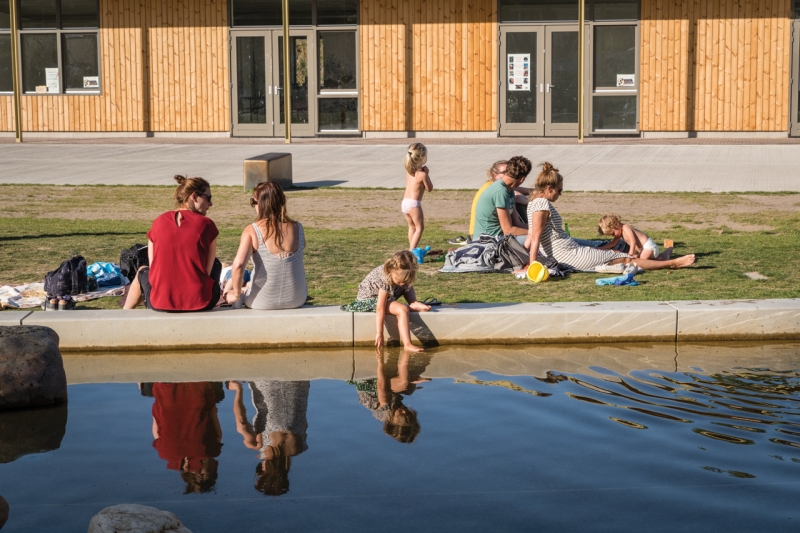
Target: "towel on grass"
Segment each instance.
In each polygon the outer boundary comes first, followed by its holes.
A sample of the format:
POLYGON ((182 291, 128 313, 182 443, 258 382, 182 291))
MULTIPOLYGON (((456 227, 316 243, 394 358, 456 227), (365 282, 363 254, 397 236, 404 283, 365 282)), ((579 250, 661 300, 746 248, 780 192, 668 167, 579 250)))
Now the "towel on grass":
MULTIPOLYGON (((0 287, 0 308, 5 308, 26 309, 40 307, 46 299, 46 294, 44 290, 44 284, 40 282, 13 286, 7 285, 0 287)), ((114 286, 102 287, 95 291, 81 294, 73 296, 72 299, 77 302, 86 301, 108 296, 122 296, 126 285, 118 285, 114 286)))

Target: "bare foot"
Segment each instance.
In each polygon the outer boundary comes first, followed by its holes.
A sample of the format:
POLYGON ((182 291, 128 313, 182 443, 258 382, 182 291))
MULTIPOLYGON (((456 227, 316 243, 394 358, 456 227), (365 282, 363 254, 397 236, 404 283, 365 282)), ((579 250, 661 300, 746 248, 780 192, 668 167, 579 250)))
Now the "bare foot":
POLYGON ((421 353, 425 351, 426 350, 422 347, 418 347, 412 344, 410 344, 404 346, 404 351, 410 353, 421 353))
POLYGON ((671 258, 672 250, 673 252, 673 247, 668 247, 663 250, 656 258, 656 260, 663 261, 669 260, 671 258))
POLYGON ((695 261, 695 254, 689 254, 684 256, 683 256, 674 260, 675 262, 672 268, 681 268, 686 267, 692 265, 695 261))

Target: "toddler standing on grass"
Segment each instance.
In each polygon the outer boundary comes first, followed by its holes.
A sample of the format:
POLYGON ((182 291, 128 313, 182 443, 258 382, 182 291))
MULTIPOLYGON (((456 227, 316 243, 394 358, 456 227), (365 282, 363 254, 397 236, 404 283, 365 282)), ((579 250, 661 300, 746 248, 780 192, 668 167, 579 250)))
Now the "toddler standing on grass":
POLYGON ((358 288, 357 301, 342 307, 342 310, 360 312, 375 312, 377 333, 375 343, 378 353, 382 349, 384 342, 384 321, 387 313, 397 317, 399 334, 405 350, 413 353, 424 352, 423 348, 414 346, 411 342, 409 320, 409 310, 421 312, 429 311, 432 307, 417 301, 413 285, 418 267, 416 259, 410 251, 402 251, 396 253, 382 265, 373 269, 361 283, 358 288), (396 300, 402 295, 409 305, 402 304, 396 300))
POLYGON ((425 191, 433 191, 433 186, 429 176, 429 171, 426 165, 427 159, 427 149, 422 143, 415 143, 409 146, 405 158, 405 168, 407 172, 406 181, 406 188, 401 207, 402 212, 407 220, 408 228, 409 248, 413 249, 417 247, 424 230, 424 217, 421 205, 421 201, 425 191))
POLYGON ((601 249, 611 249, 622 239, 629 245, 629 254, 634 258, 658 260, 663 261, 671 258, 672 247, 665 249, 660 255, 657 244, 649 237, 641 231, 628 224, 623 223, 619 215, 613 214, 609 214, 602 217, 599 222, 598 231, 600 235, 613 235, 613 239, 607 243, 599 247, 601 249))

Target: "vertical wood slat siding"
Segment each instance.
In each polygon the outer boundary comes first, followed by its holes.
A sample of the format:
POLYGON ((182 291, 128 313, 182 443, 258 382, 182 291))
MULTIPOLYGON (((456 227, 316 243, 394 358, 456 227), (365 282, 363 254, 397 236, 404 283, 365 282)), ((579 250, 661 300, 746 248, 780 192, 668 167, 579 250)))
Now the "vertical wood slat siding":
POLYGON ((788 97, 789 89, 791 0, 642 0, 641 41, 641 106, 640 129, 647 131, 788 131, 788 97))
POLYGON ((361 0, 360 17, 361 22, 360 41, 362 129, 366 131, 492 131, 496 129, 498 117, 497 26, 497 0, 361 0))
MULTIPOLYGON (((228 79, 228 9, 226 0, 100 0, 100 69, 102 95, 22 96, 22 130, 32 132, 47 131, 87 132, 196 131, 228 131, 230 126, 230 103, 228 79)), ((0 131, 14 131, 13 102, 12 96, 0 96, 0 131)))

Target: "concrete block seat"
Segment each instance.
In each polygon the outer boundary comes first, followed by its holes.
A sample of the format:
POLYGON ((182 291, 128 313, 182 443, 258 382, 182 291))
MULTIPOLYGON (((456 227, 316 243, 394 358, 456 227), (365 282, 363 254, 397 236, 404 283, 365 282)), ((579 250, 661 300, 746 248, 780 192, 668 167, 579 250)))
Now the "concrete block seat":
MULTIPOLYGON (((444 305, 426 313, 410 313, 412 337, 428 345, 478 345, 572 343, 774 340, 800 339, 800 299, 727 301, 514 303, 444 305)), ((102 310, 59 312, 0 312, 0 325, 48 325, 59 334, 61 350, 108 351, 164 350, 222 350, 290 347, 337 347, 372 346, 375 336, 375 313, 345 313, 336 306, 307 306, 296 309, 268 311, 229 308, 197 313, 167 313, 144 310, 102 310)), ((395 316, 386 316, 386 342, 399 341, 395 316)))
POLYGON ((710 340, 738 340, 795 339, 800 338, 800 299, 739 300, 685 301, 668 302, 678 311, 677 336, 679 341, 710 340))
POLYGON ((47 325, 59 333, 61 350, 156 350, 207 348, 229 349, 236 348, 323 346, 352 346, 352 314, 340 311, 338 307, 303 307, 297 309, 268 311, 222 308, 206 312, 188 313, 167 313, 142 309, 128 310, 94 310, 67 312, 36 312, 25 319, 25 325, 47 325))
MULTIPOLYGON (((412 336, 426 343, 457 344, 518 344, 527 343, 675 341, 676 309, 663 302, 569 302, 563 303, 465 304, 436 306, 430 312, 410 314, 412 336)), ((354 345, 373 344, 375 336, 375 315, 370 313, 354 313, 354 345)), ((387 317, 385 337, 388 341, 399 339, 395 317, 387 317)))

